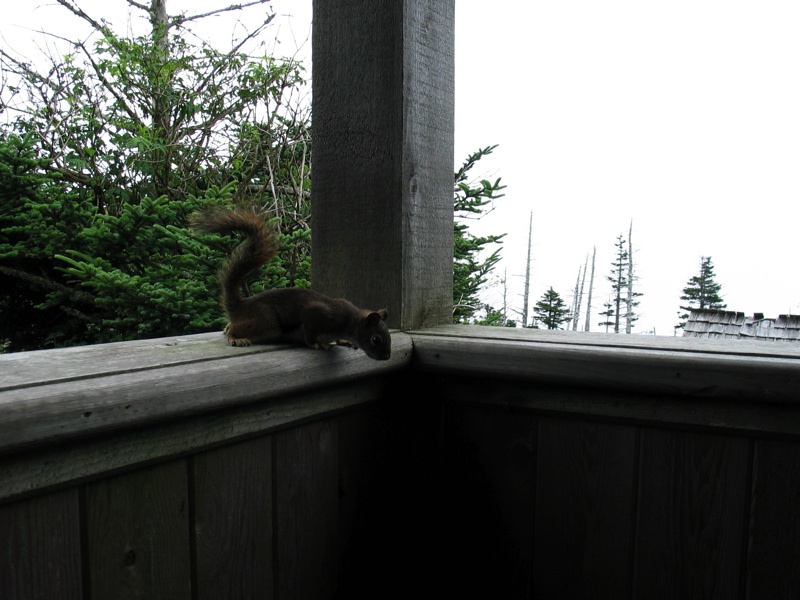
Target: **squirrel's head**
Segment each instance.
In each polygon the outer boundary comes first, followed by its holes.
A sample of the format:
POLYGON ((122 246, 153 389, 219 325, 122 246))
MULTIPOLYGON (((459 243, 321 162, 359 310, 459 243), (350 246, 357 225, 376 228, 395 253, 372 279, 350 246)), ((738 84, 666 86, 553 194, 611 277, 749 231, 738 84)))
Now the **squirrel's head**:
POLYGON ((359 346, 369 357, 379 360, 386 360, 390 358, 391 354, 391 340, 389 331, 386 325, 386 320, 388 317, 388 312, 385 308, 380 310, 367 313, 360 325, 357 337, 359 342, 359 346))

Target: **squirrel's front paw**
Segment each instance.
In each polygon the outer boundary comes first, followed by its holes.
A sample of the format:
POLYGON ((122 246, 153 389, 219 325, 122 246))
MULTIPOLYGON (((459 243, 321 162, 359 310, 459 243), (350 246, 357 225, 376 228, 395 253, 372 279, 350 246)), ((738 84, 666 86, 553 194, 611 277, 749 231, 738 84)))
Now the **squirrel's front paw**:
POLYGON ((229 336, 228 340, 231 346, 242 347, 250 346, 251 344, 250 340, 245 338, 230 338, 229 336))

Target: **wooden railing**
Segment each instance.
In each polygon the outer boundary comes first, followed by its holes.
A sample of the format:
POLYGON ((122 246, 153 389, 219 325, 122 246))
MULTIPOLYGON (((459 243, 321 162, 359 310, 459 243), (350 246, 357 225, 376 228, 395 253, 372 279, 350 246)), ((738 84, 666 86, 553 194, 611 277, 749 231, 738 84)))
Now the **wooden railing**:
POLYGON ((228 348, 217 334, 0 356, 0 598, 317 598, 414 595, 515 598, 794 598, 800 593, 800 479, 800 351, 791 345, 477 328, 437 327, 393 336, 393 360, 379 363, 344 347, 325 352, 272 347, 228 348))

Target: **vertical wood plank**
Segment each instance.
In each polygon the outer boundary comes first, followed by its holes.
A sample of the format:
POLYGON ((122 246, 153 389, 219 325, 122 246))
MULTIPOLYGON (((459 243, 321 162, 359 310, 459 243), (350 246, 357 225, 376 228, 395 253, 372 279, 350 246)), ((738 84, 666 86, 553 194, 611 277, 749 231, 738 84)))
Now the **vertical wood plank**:
POLYGON ((792 442, 759 440, 755 442, 753 488, 747 573, 747 598, 762 598, 779 599, 800 598, 800 505, 800 442, 792 442))
POLYGON ((192 460, 197 594, 198 600, 216 600, 222 598, 273 598, 272 455, 272 437, 265 437, 235 444, 199 454, 192 460))
POLYGON ((0 597, 4 600, 76 600, 83 598, 81 568, 81 551, 78 489, 70 490, 48 494, 0 507, 0 597))
POLYGON ((89 584, 92 598, 113 598, 117 600, 188 600, 191 594, 189 516, 186 460, 179 460, 99 481, 86 486, 86 508, 89 584))
POLYGON ((276 581, 279 599, 283 600, 333 597, 337 584, 339 564, 338 513, 338 432, 333 419, 306 424, 275 434, 275 473, 276 481, 275 504, 277 545, 276 550, 276 581))
POLYGON ((601 422, 591 422, 542 417, 539 422, 536 511, 534 553, 534 598, 627 598, 630 593, 630 565, 632 553, 631 529, 633 524, 637 433, 635 427, 601 422))
POLYGON ((407 328, 451 322, 452 314, 452 268, 454 81, 454 0, 314 0, 313 85, 314 170, 312 174, 314 215, 312 286, 328 294, 345 297, 366 308, 388 307, 391 327, 407 328))
POLYGON ((640 460, 640 488, 635 557, 634 597, 729 600, 742 597, 741 583, 748 498, 749 462, 749 447, 746 439, 729 436, 678 431, 646 429, 642 432, 640 460))
POLYGON ((474 406, 453 402, 445 405, 441 491, 444 496, 438 509, 442 511, 440 531, 430 532, 442 538, 443 546, 437 560, 448 557, 447 561, 436 563, 442 597, 492 597, 509 599, 530 597, 533 540, 535 477, 536 417, 527 413, 490 407, 474 406))

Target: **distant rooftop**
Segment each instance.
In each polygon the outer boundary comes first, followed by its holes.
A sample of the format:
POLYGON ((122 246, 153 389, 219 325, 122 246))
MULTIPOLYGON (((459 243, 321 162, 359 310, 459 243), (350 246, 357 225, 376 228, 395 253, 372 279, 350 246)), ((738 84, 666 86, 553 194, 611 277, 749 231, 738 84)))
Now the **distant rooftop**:
POLYGON ((685 326, 683 335, 690 337, 747 339, 754 340, 800 342, 800 315, 780 315, 776 318, 765 318, 763 313, 756 313, 752 316, 747 316, 742 312, 703 309, 692 311, 685 326))

